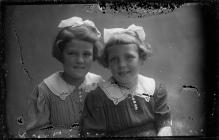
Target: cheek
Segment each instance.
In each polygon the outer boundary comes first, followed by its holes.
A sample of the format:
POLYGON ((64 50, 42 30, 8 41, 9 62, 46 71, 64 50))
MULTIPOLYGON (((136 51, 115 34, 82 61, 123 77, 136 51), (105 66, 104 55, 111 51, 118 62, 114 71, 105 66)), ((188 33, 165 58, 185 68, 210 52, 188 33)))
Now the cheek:
POLYGON ((115 66, 109 66, 109 69, 113 75, 116 75, 118 71, 117 67, 115 66))
POLYGON ((137 61, 132 63, 129 65, 129 67, 131 70, 136 72, 137 71, 138 72, 140 68, 140 67, 142 64, 137 61))
POLYGON ((73 63, 65 60, 64 62, 63 60, 63 67, 66 69, 71 69, 71 68, 73 65, 73 63))
POLYGON ((69 65, 74 64, 75 60, 74 62, 74 58, 72 58, 64 56, 63 58, 63 62, 65 65, 69 65))
POLYGON ((85 64, 86 69, 89 70, 90 69, 92 65, 92 61, 90 62, 85 64))
POLYGON ((84 59, 86 61, 84 61, 86 65, 91 65, 93 62, 93 57, 91 57, 84 59))
POLYGON ((117 67, 115 63, 108 63, 108 68, 111 70, 116 69, 116 67, 117 67))
POLYGON ((83 66, 85 66, 85 70, 88 71, 89 71, 93 63, 92 57, 91 59, 88 59, 84 60, 83 66))
POLYGON ((137 67, 142 65, 142 63, 141 59, 137 58, 132 62, 132 65, 136 67, 137 65, 137 67))

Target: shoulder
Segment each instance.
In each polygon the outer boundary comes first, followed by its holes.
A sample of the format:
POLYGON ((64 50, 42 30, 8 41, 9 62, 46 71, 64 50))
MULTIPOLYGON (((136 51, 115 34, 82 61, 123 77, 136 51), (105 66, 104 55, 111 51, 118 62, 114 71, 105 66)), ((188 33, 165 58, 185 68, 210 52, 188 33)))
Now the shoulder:
POLYGON ((156 85, 155 79, 145 76, 144 76, 140 74, 138 76, 138 90, 142 91, 140 90, 142 90, 148 94, 151 95, 153 95, 155 91, 156 85))
POLYGON ((57 72, 55 72, 50 75, 43 80, 45 83, 50 82, 56 81, 59 77, 60 79, 60 76, 61 72, 59 71, 57 72))
POLYGON ((140 74, 138 76, 140 82, 145 86, 151 86, 151 87, 155 86, 155 79, 150 77, 144 76, 140 74))
POLYGON ((102 76, 89 72, 86 74, 86 80, 88 80, 90 82, 94 82, 98 83, 102 81, 104 81, 102 77, 102 76))
POLYGON ((92 91, 96 89, 98 85, 98 83, 102 82, 104 81, 101 76, 93 73, 88 72, 85 77, 85 79, 83 83, 80 87, 80 88, 84 88, 87 93, 92 91))
POLYGON ((166 90, 166 86, 165 82, 161 81, 163 80, 157 79, 155 81, 155 91, 158 92, 156 91, 166 90))
POLYGON ((166 89, 166 88, 165 84, 162 80, 149 77, 145 76, 139 74, 139 80, 143 86, 144 87, 149 87, 155 90, 155 91, 159 90, 166 89))
POLYGON ((52 74, 44 79, 38 86, 43 88, 44 87, 48 87, 48 90, 49 88, 52 92, 56 93, 55 92, 59 91, 59 87, 63 85, 63 83, 62 79, 60 75, 61 75, 61 72, 56 72, 52 74))
POLYGON ((86 102, 91 103, 100 103, 104 100, 105 96, 105 95, 101 88, 98 86, 97 88, 89 92, 86 96, 86 102))
POLYGON ((98 85, 97 88, 89 92, 87 95, 88 98, 92 97, 93 98, 98 98, 102 96, 103 95, 103 91, 98 85))
POLYGON ((47 77, 36 86, 34 90, 36 93, 37 91, 39 95, 43 95, 45 96, 49 94, 49 93, 53 91, 54 90, 50 90, 52 89, 52 85, 57 85, 57 80, 58 82, 57 78, 58 80, 59 74, 61 72, 56 72, 52 74, 47 77))
POLYGON ((45 83, 43 81, 37 85, 33 90, 32 92, 28 97, 29 100, 36 100, 41 101, 47 99, 50 91, 49 90, 45 83))
POLYGON ((45 82, 43 81, 36 86, 37 89, 42 91, 46 91, 48 88, 45 82))

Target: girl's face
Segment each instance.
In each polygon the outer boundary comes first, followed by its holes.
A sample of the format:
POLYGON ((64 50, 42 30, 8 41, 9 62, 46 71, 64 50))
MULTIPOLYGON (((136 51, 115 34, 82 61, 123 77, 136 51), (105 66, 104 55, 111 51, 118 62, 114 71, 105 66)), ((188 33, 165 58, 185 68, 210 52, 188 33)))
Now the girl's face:
POLYGON ((142 60, 139 57, 138 50, 138 46, 137 48, 136 44, 127 44, 123 45, 117 45, 111 46, 108 50, 108 60, 109 68, 111 71, 113 76, 119 83, 123 84, 132 83, 133 80, 136 79, 139 72, 140 65, 142 64, 142 60))
POLYGON ((89 42, 78 40, 73 40, 67 43, 66 44, 62 54, 63 54, 63 64, 64 72, 73 78, 84 78, 85 74, 86 75, 90 68, 93 60, 93 44, 92 44, 89 42))

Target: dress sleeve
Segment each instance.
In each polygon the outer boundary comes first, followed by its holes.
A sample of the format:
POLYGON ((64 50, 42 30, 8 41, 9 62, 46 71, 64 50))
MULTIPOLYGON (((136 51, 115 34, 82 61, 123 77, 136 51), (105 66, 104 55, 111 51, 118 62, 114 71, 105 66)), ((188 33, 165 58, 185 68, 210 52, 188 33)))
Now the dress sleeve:
POLYGON ((87 95, 84 103, 84 107, 81 119, 81 125, 80 123, 81 129, 81 133, 86 137, 97 137, 104 136, 106 131, 106 121, 101 97, 100 98, 96 92, 98 92, 98 90, 95 90, 93 91, 87 95))
POLYGON ((28 122, 26 126, 26 130, 28 131, 29 130, 43 126, 44 126, 49 123, 49 119, 50 113, 48 103, 48 99, 46 95, 48 95, 49 94, 45 92, 47 91, 40 86, 37 86, 34 90, 32 94, 30 96, 28 100, 28 113, 27 111, 28 118, 28 122))
POLYGON ((157 129, 158 130, 163 127, 167 126, 171 126, 171 118, 170 109, 167 103, 167 91, 164 84, 158 84, 157 86, 156 84, 155 95, 154 93, 155 105, 155 117, 157 129))

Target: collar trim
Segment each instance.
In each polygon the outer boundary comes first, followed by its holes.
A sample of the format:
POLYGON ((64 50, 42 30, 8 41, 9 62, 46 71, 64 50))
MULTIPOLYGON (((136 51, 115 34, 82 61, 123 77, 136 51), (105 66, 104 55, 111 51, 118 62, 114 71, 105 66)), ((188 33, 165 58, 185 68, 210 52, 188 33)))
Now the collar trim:
MULTIPOLYGON (((68 96, 72 93, 73 93, 76 88, 74 85, 71 85, 64 81, 62 77, 61 78, 62 71, 60 71, 55 73, 43 80, 44 82, 47 86, 52 92, 54 94, 57 96, 58 96, 63 100, 65 100, 67 96, 68 96)), ((97 83, 101 81, 103 81, 102 77, 98 75, 88 72, 85 77, 85 79, 83 83, 78 87, 78 89, 84 91, 84 92, 88 92, 95 89, 97 87, 97 83)))
POLYGON ((131 90, 129 90, 124 88, 120 88, 117 84, 113 84, 112 79, 111 77, 108 81, 102 82, 99 84, 101 89, 102 89, 109 99, 112 100, 115 105, 116 105, 120 102, 124 100, 130 94, 135 95, 140 97, 145 98, 146 101, 149 102, 151 96, 153 96, 155 89, 155 80, 153 79, 139 74, 138 77, 138 82, 136 88, 133 93, 131 90))

